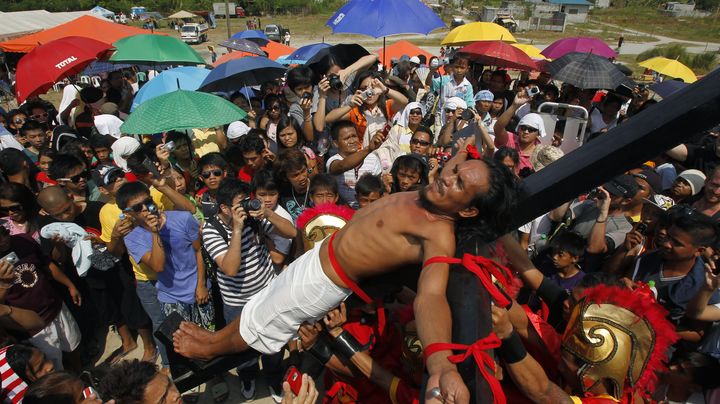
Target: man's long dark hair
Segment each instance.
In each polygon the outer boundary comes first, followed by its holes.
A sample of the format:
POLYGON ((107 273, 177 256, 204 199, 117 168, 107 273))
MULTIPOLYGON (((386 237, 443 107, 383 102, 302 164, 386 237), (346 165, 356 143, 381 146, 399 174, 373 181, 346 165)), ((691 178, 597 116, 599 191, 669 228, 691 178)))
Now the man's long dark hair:
POLYGON ((471 203, 479 212, 477 216, 469 218, 461 218, 456 221, 455 226, 456 241, 458 244, 469 243, 478 240, 486 242, 490 242, 507 233, 511 228, 511 222, 512 212, 517 206, 520 195, 518 184, 516 179, 509 169, 502 164, 491 159, 483 158, 482 160, 488 168, 489 176, 489 189, 485 192, 478 195, 471 203))

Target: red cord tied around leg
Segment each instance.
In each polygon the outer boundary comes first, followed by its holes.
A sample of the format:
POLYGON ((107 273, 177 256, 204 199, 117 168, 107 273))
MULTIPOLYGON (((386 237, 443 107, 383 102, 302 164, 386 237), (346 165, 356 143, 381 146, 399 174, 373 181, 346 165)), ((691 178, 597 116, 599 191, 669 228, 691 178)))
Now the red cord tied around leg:
POLYGON ((509 269, 491 259, 481 256, 476 256, 469 254, 464 254, 462 258, 442 257, 432 257, 425 262, 424 267, 436 263, 460 264, 476 275, 498 306, 505 308, 509 306, 511 302, 507 296, 496 287, 492 280, 491 276, 494 276, 503 287, 509 288, 512 281, 512 274, 509 269))
POLYGON ((446 350, 461 350, 465 352, 448 356, 448 360, 452 363, 456 364, 461 363, 471 356, 475 361, 483 378, 487 381, 493 395, 495 404, 506 404, 506 399, 502 387, 497 379, 488 370, 488 368, 495 370, 495 363, 491 356, 485 351, 497 348, 501 346, 501 341, 494 333, 490 333, 487 337, 481 339, 470 345, 447 343, 436 343, 428 345, 424 350, 424 355, 426 359, 431 355, 439 351, 446 350))

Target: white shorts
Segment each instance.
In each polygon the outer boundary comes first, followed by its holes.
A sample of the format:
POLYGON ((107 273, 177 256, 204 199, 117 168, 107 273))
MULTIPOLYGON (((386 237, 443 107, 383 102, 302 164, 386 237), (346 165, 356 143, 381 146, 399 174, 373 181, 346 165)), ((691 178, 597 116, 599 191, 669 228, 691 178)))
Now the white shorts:
POLYGON ((301 256, 280 273, 269 285, 250 299, 241 313, 239 331, 244 341, 252 348, 264 354, 278 353, 297 333, 300 326, 304 321, 311 322, 321 319, 329 311, 335 308, 353 292, 349 289, 341 288, 326 276, 322 269, 319 254, 322 243, 316 243, 315 247, 301 256))
POLYGON ((80 332, 77 324, 69 310, 64 303, 60 311, 53 321, 48 324, 45 328, 30 338, 29 342, 44 353, 48 359, 52 360, 56 369, 62 370, 62 352, 73 352, 78 346, 81 339, 80 332))

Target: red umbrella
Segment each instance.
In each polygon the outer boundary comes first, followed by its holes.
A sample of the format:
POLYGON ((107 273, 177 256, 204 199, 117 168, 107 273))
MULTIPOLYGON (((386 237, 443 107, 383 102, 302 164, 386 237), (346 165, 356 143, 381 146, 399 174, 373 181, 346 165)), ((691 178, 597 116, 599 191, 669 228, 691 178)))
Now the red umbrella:
POLYGON ((61 79, 80 72, 90 63, 105 56, 111 48, 109 44, 90 38, 75 36, 69 36, 40 45, 21 58, 18 64, 16 74, 16 96, 19 103, 34 95, 43 94, 61 79))
POLYGON ((475 61, 488 65, 520 70, 537 70, 536 64, 525 52, 502 41, 478 41, 459 49, 458 52, 465 54, 475 61))

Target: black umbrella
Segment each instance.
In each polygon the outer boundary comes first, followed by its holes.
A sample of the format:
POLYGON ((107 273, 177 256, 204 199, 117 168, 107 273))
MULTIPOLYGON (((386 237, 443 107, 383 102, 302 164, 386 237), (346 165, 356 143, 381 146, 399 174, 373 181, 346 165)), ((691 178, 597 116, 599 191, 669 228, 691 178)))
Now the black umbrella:
POLYGON ((633 75, 633 71, 626 65, 619 63, 615 63, 615 65, 623 74, 627 76, 631 76, 633 75))
POLYGON ((314 73, 314 83, 319 82, 321 78, 325 75, 332 65, 337 65, 344 69, 351 65, 363 56, 369 55, 369 52, 361 46, 356 44, 339 44, 330 47, 324 48, 317 52, 313 57, 309 59, 305 65, 311 68, 314 73))
POLYGON ((199 91, 211 92, 220 91, 232 91, 241 89, 242 87, 258 85, 283 77, 286 71, 285 67, 264 57, 243 57, 238 59, 233 59, 227 62, 221 64, 214 68, 199 87, 199 91))
POLYGON ((221 46, 238 51, 244 52, 261 56, 266 56, 266 53, 254 42, 250 41, 246 39, 228 39, 219 44, 221 46))
POLYGON ((604 57, 595 55, 591 53, 576 53, 570 53, 550 63, 548 68, 553 78, 560 81, 570 84, 581 89, 614 89, 626 82, 626 77, 617 67, 617 66, 604 57))

